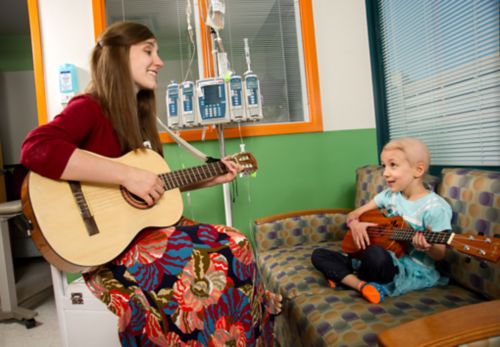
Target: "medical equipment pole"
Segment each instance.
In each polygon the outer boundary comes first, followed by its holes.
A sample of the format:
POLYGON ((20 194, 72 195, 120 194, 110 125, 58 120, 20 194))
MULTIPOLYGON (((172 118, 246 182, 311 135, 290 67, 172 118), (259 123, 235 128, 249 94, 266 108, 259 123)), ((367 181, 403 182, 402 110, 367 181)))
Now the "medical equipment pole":
MULTIPOLYGON (((232 226, 232 219, 231 196, 229 183, 225 183, 223 186, 223 196, 226 224, 228 226, 232 226)), ((216 128, 218 136, 220 157, 223 158, 226 156, 225 151, 224 126, 223 124, 216 124, 216 128)), ((213 66, 214 68, 215 76, 219 76, 220 72, 218 69, 217 59, 216 36, 215 30, 211 30, 211 36, 213 51, 213 58, 214 62, 213 66)))
MULTIPOLYGON (((224 204, 226 223, 227 226, 232 226, 232 219, 231 196, 229 183, 225 183, 223 186, 223 192, 224 204)), ((225 147, 224 132, 224 128, 223 124, 216 125, 218 134, 220 155, 223 159, 225 156, 225 147)))

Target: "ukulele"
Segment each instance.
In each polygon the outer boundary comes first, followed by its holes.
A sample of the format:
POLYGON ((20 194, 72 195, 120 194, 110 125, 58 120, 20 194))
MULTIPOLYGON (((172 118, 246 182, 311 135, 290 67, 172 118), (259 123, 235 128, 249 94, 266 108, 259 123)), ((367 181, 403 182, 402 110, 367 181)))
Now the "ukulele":
MULTIPOLYGON (((163 157, 152 150, 138 150, 130 152, 119 158, 108 158, 110 160, 145 169, 158 174, 164 184, 165 192, 153 206, 149 206, 141 199, 128 191, 122 186, 50 179, 30 171, 24 181, 21 194, 24 215, 31 221, 31 236, 36 246, 47 261, 61 270, 69 272, 86 272, 112 260, 124 251, 141 230, 147 227, 162 227, 174 225, 182 217, 183 203, 180 189, 227 173, 227 167, 220 161, 171 172, 163 157)), ((233 155, 230 159, 240 165, 243 174, 249 174, 257 170, 257 163, 252 154, 246 152, 233 155)))
MULTIPOLYGON (((378 210, 372 210, 361 215, 359 219, 362 222, 376 223, 378 225, 367 227, 367 231, 371 245, 378 245, 395 253, 398 258, 404 254, 416 231, 407 225, 401 216, 391 217, 386 217, 378 210)), ((492 262, 497 262, 500 258, 500 239, 474 235, 465 235, 452 232, 444 232, 422 231, 423 234, 428 243, 445 244, 453 248, 459 252, 492 262)), ((362 251, 358 249, 354 242, 351 229, 346 234, 342 242, 342 250, 354 257, 360 258, 362 251)))

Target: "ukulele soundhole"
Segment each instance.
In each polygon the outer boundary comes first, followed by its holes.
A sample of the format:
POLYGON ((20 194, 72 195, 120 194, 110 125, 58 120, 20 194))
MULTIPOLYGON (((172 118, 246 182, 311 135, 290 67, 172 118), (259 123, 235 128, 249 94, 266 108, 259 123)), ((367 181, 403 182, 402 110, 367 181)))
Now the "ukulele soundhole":
POLYGON ((120 186, 120 190, 123 197, 127 202, 129 204, 135 208, 140 209, 147 209, 153 206, 148 206, 146 202, 141 198, 125 189, 124 187, 120 186))

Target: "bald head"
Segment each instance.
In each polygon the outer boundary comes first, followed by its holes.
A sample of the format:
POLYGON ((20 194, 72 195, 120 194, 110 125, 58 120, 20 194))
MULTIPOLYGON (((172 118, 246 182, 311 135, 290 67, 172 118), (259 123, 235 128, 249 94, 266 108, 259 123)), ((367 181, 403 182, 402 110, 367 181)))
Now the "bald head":
POLYGON ((382 151, 397 150, 402 151, 405 155, 410 165, 414 166, 421 163, 424 167, 424 171, 427 172, 430 164, 430 154, 427 145, 417 138, 409 137, 392 140, 385 145, 382 151))

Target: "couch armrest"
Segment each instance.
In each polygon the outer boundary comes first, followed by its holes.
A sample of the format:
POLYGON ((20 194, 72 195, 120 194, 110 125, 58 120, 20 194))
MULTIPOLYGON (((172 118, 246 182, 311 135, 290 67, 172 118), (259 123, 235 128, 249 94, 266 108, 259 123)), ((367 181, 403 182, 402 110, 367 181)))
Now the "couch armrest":
POLYGON ((254 223, 255 241, 258 251, 267 250, 284 247, 293 247, 297 245, 322 242, 330 240, 341 240, 346 232, 345 222, 347 213, 352 209, 316 209, 314 210, 304 210, 274 215, 257 219, 254 223))
POLYGON ((453 309, 448 310, 412 321, 390 329, 385 330, 378 335, 378 341, 380 346, 387 347, 406 346, 404 347, 421 346, 456 346, 458 345, 500 336, 500 300, 495 300, 476 304, 468 305, 453 309))

